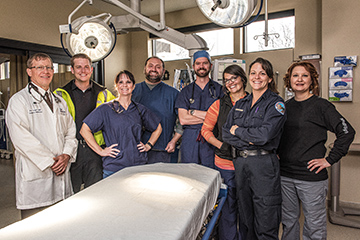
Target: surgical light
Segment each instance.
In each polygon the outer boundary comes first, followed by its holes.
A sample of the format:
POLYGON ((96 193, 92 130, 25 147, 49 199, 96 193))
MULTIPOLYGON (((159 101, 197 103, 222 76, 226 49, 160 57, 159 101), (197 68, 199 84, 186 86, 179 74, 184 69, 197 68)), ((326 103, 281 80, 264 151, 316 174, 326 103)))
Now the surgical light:
POLYGON ((100 18, 85 16, 75 20, 71 26, 71 32, 63 33, 61 35, 61 41, 64 49, 70 57, 79 53, 84 53, 88 55, 92 60, 94 62, 101 60, 110 54, 114 47, 116 42, 116 31, 112 25, 113 24, 108 25, 100 18))
POLYGON ((198 6, 204 15, 211 21, 221 26, 226 27, 237 27, 245 24, 254 12, 256 8, 257 4, 257 0, 196 0, 198 6))

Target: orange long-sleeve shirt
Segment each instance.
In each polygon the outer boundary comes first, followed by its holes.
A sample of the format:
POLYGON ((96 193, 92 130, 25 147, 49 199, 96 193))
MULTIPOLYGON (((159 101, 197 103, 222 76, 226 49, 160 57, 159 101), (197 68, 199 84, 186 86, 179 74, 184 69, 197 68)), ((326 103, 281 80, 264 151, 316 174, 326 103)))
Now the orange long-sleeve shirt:
MULTIPOLYGON (((202 126, 201 133, 205 140, 208 141, 210 137, 215 137, 213 133, 214 128, 217 122, 218 117, 220 108, 220 100, 217 100, 212 104, 208 110, 202 126)), ((220 168, 222 169, 229 170, 234 170, 233 162, 230 160, 225 159, 221 158, 215 154, 215 165, 220 168)), ((231 103, 234 105, 234 102, 231 103)))

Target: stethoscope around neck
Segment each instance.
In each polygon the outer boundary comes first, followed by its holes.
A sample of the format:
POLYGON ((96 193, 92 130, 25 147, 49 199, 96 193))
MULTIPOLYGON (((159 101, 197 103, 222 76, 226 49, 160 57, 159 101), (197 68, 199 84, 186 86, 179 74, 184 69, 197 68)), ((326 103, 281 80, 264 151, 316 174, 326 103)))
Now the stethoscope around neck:
MULTIPOLYGON (((44 99, 45 101, 45 96, 40 93, 37 87, 38 86, 36 86, 31 82, 29 82, 28 87, 28 91, 29 93, 32 97, 33 98, 39 103, 41 103, 44 99), (36 98, 31 91, 33 88, 41 97, 41 99, 36 98)), ((62 102, 61 101, 54 93, 50 92, 55 100, 56 103, 62 102)))
MULTIPOLYGON (((216 94, 216 89, 214 84, 212 80, 210 78, 209 83, 209 92, 211 96, 213 99, 217 99, 216 94)), ((192 104, 195 102, 194 95, 195 88, 196 82, 195 84, 196 79, 193 84, 192 89, 192 94, 190 100, 189 98, 189 103, 192 104)))

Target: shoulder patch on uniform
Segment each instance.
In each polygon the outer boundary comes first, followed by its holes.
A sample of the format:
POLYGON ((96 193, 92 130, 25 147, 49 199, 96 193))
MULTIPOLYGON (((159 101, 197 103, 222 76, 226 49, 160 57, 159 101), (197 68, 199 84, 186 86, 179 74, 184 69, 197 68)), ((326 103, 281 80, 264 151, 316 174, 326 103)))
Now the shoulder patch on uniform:
POLYGON ((284 115, 285 111, 285 106, 283 102, 277 102, 275 105, 275 109, 280 113, 283 115, 284 115))

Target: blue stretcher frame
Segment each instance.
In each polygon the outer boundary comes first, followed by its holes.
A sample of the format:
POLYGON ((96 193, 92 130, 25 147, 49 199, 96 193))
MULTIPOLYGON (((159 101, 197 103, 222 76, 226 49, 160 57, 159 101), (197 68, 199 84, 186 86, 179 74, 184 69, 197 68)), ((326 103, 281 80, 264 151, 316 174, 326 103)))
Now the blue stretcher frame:
POLYGON ((219 194, 218 199, 220 199, 217 207, 215 211, 214 210, 214 214, 209 222, 206 227, 206 230, 202 238, 202 240, 207 240, 209 239, 214 228, 217 220, 220 214, 226 200, 227 196, 227 187, 225 188, 221 187, 220 190, 219 194))

